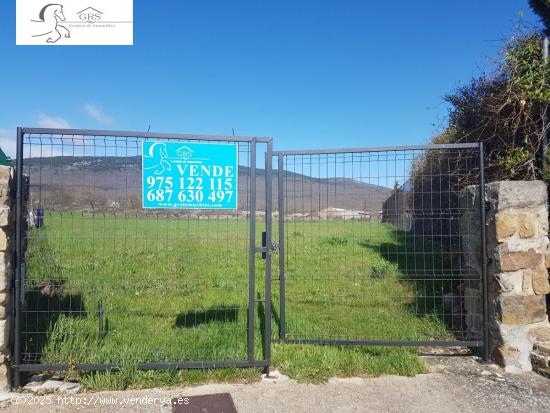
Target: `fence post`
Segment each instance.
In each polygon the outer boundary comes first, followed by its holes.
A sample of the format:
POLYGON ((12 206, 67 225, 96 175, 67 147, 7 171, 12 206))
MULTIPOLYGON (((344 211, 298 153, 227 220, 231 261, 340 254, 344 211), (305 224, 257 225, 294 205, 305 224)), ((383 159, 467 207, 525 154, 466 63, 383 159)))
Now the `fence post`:
POLYGON ((486 201, 485 186, 484 163, 484 149, 483 142, 479 142, 479 157, 480 179, 479 192, 480 200, 479 205, 480 209, 481 239, 481 252, 482 258, 481 263, 483 298, 483 341, 483 357, 485 361, 489 361, 489 347, 488 298, 487 262, 486 228, 486 201))
POLYGON ((278 155, 278 200, 279 222, 279 314, 279 340, 286 340, 285 319, 285 231, 284 227, 285 221, 285 216, 284 179, 284 155, 278 155))
POLYGON ((248 320, 248 361, 254 361, 254 344, 255 308, 255 269, 256 247, 255 233, 256 213, 256 140, 255 138, 250 141, 250 184, 249 221, 249 297, 248 320))
POLYGON ((266 202, 265 220, 266 230, 266 262, 265 283, 265 313, 264 317, 265 321, 264 326, 264 357, 267 364, 266 373, 269 377, 269 367, 271 356, 271 323, 272 319, 271 308, 271 301, 272 249, 272 155, 272 142, 267 142, 267 149, 265 157, 265 180, 266 202))

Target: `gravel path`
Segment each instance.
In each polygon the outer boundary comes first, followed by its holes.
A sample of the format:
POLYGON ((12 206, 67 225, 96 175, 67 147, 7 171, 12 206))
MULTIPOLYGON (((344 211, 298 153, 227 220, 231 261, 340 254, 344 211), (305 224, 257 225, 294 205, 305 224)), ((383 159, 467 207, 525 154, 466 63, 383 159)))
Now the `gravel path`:
POLYGON ((30 404, 29 396, 11 396, 11 400, 6 396, 1 403, 5 412, 172 412, 170 404, 162 405, 163 399, 215 393, 230 392, 239 413, 286 412, 454 412, 538 412, 550 412, 550 381, 533 373, 517 375, 507 374, 493 364, 484 364, 471 357, 425 357, 431 373, 410 377, 388 376, 372 378, 331 379, 328 383, 320 385, 300 384, 285 378, 267 379, 251 384, 211 384, 188 388, 133 390, 116 392, 80 393, 76 395, 55 394, 43 396, 42 405, 30 404))

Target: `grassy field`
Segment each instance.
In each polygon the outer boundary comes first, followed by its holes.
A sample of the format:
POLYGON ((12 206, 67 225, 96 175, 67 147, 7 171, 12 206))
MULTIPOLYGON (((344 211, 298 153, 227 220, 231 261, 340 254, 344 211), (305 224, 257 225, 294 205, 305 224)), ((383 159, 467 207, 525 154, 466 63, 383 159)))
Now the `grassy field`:
MULTIPOLYGON (((81 379, 85 386, 94 389, 112 389, 196 383, 211 380, 252 380, 258 378, 258 369, 221 369, 206 371, 138 371, 137 362, 161 362, 209 360, 245 360, 247 353, 248 288, 248 225, 246 221, 170 219, 72 213, 50 213, 45 218, 46 226, 28 232, 26 287, 26 305, 22 323, 24 362, 63 363, 114 363, 121 366, 121 372, 82 374, 81 379), (100 306, 102 310, 103 337, 99 335, 100 306)), ((286 228, 287 320, 287 338, 357 338, 377 340, 418 340, 450 337, 443 315, 442 303, 433 298, 453 289, 448 283, 422 283, 409 278, 413 268, 416 275, 445 266, 438 253, 418 255, 415 251, 435 251, 434 247, 414 248, 404 234, 387 224, 360 222, 289 222, 286 228)), ((423 364, 411 348, 349 347, 273 344, 272 363, 291 377, 307 381, 321 381, 333 376, 394 374, 411 375, 423 371, 423 364)), ((265 263, 259 256, 256 262, 256 297, 260 299, 255 308, 255 355, 262 359, 262 326, 266 321, 263 302, 265 263)), ((273 338, 278 337, 278 258, 275 253, 273 273, 273 338)), ((259 244, 262 222, 257 234, 259 244)))

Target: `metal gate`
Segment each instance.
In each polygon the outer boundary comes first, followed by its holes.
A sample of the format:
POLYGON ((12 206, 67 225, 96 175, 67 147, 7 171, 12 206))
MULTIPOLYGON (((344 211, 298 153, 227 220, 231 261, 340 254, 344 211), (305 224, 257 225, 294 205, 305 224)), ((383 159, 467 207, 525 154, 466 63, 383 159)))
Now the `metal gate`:
POLYGON ((14 367, 17 387, 21 372, 68 370, 114 370, 129 366, 140 369, 154 369, 268 366, 270 358, 271 323, 266 321, 271 313, 271 249, 257 246, 261 231, 267 246, 271 244, 271 178, 272 142, 270 138, 187 135, 131 132, 19 128, 17 144, 17 195, 15 305, 14 367), (239 161, 238 209, 233 211, 163 210, 145 210, 141 208, 142 141, 165 141, 223 143, 236 145, 239 161), (265 169, 257 168, 257 160, 265 155, 265 169))
POLYGON ((277 151, 278 179, 279 287, 272 292, 280 297, 273 313, 279 316, 279 340, 288 343, 317 344, 407 346, 458 346, 481 347, 487 357, 485 241, 484 181, 482 144, 455 144, 396 147, 292 151, 277 151))
POLYGON ((21 372, 71 370, 163 369, 233 367, 270 367, 272 319, 278 326, 278 339, 284 343, 404 346, 479 346, 487 357, 487 316, 483 144, 466 144, 273 152, 271 138, 212 136, 82 130, 19 128, 17 146, 16 264, 14 318, 14 364, 17 387, 21 372), (151 141, 224 143, 235 145, 238 152, 238 201, 237 210, 142 209, 142 143, 151 141), (272 218, 277 220, 278 243, 272 243, 272 218), (272 178, 272 158, 277 158, 277 176, 272 178), (280 277, 271 285, 272 264, 280 277), (279 259, 272 263, 272 254, 279 247, 279 259), (265 157, 265 166, 256 162, 265 157))

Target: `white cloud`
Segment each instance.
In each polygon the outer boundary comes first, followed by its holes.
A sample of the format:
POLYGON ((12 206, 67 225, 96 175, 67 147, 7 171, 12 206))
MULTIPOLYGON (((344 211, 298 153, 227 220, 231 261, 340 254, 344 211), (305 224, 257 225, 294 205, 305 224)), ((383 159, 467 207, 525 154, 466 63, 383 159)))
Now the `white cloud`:
POLYGON ((16 144, 15 133, 16 135, 15 129, 13 130, 4 129, 0 129, 0 146, 5 153, 11 157, 14 158, 16 154, 16 144))
POLYGON ((101 124, 109 124, 114 122, 113 117, 106 115, 101 108, 96 105, 92 103, 88 103, 83 106, 85 111, 92 119, 101 124))
POLYGON ((39 113, 38 120, 38 125, 43 128, 66 129, 70 128, 68 121, 60 117, 51 117, 43 113, 39 113))

